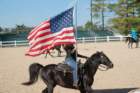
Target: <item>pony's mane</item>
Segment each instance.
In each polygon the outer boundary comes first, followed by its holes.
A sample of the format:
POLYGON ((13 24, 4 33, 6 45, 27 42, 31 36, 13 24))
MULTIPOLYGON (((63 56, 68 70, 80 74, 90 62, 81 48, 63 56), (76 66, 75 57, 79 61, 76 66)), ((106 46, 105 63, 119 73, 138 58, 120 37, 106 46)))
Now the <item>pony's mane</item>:
POLYGON ((97 58, 100 54, 100 52, 97 52, 93 54, 86 60, 85 64, 86 64, 90 63, 93 59, 97 58))
POLYGON ((90 58, 96 57, 100 55, 101 52, 99 52, 97 51, 96 53, 92 54, 90 58))

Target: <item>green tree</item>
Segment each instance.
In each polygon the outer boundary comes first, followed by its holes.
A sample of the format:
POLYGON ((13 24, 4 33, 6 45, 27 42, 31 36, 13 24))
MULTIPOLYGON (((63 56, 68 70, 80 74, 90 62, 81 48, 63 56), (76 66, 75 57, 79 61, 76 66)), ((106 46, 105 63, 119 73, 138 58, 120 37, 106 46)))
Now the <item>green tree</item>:
MULTIPOLYGON (((98 19, 100 19, 101 16, 102 31, 106 30, 105 29, 105 24, 104 26, 105 22, 104 19, 105 21, 105 14, 108 10, 108 2, 107 1, 109 0, 93 0, 92 9, 93 14, 93 18, 98 19)), ((95 24, 95 19, 94 22, 95 24)))
POLYGON ((93 27, 92 22, 88 21, 85 25, 85 29, 89 31, 92 29, 93 29, 93 27))
POLYGON ((13 28, 13 32, 15 29, 16 34, 18 34, 23 32, 27 32, 31 30, 31 27, 28 27, 23 24, 21 25, 17 25, 15 26, 17 27, 13 28))
POLYGON ((134 4, 134 0, 116 0, 118 1, 113 4, 110 4, 110 8, 117 16, 117 17, 112 19, 111 21, 113 25, 112 27, 118 30, 119 32, 120 30, 120 33, 124 34, 128 34, 130 24, 133 26, 137 26, 139 23, 139 18, 136 16, 138 16, 137 12, 138 14, 138 10, 136 10, 140 7, 135 3, 134 4))
POLYGON ((79 31, 85 31, 84 27, 82 26, 78 26, 77 29, 79 31))
POLYGON ((139 3, 140 3, 140 0, 137 0, 134 2, 139 3))
POLYGON ((136 2, 135 4, 136 6, 135 11, 136 9, 136 14, 139 18, 140 16, 140 2, 136 2))
POLYGON ((89 21, 85 24, 84 28, 85 30, 90 31, 99 31, 99 29, 97 25, 96 24, 98 23, 95 24, 89 21))
POLYGON ((4 32, 6 33, 10 32, 10 29, 8 28, 4 28, 4 32))
POLYGON ((0 26, 0 32, 4 31, 3 30, 2 26, 1 28, 0 26))

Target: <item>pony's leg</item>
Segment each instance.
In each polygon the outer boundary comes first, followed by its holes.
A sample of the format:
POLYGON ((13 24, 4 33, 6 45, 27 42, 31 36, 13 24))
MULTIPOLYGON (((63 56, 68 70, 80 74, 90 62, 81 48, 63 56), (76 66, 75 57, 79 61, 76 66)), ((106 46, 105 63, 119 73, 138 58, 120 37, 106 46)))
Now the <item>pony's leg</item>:
POLYGON ((84 89, 83 91, 86 91, 83 93, 93 93, 93 88, 92 90, 91 86, 88 86, 90 85, 85 83, 84 86, 83 90, 84 89))
POLYGON ((53 93, 54 87, 55 89, 56 84, 54 84, 54 82, 50 80, 48 83, 47 80, 45 80, 42 76, 42 78, 44 82, 47 86, 48 87, 41 92, 44 93, 53 93))
POLYGON ((85 93, 87 92, 83 89, 80 89, 80 93, 85 93))
POLYGON ((133 48, 133 43, 131 43, 131 48, 133 48))
POLYGON ((128 48, 130 48, 130 42, 128 42, 128 48))
POLYGON ((48 88, 46 88, 41 92, 44 93, 48 93, 48 88))
POLYGON ((45 54, 45 58, 47 58, 47 54, 45 54))
POLYGON ((46 59, 48 54, 52 57, 54 57, 49 50, 48 50, 46 54, 45 53, 45 57, 46 59))
POLYGON ((45 88, 42 92, 43 93, 53 93, 54 87, 56 86, 51 85, 47 85, 49 86, 45 88))
POLYGON ((48 87, 48 93, 53 93, 54 87, 53 85, 49 84, 48 87))
POLYGON ((138 48, 139 44, 139 42, 136 42, 136 48, 138 48))
POLYGON ((47 86, 48 87, 41 92, 44 93, 53 93, 53 90, 56 85, 54 82, 55 81, 50 80, 50 77, 48 76, 49 79, 46 78, 46 74, 45 73, 41 73, 41 75, 42 79, 47 86))
POLYGON ((54 57, 49 50, 48 54, 52 57, 54 57))
POLYGON ((86 91, 83 86, 80 86, 79 91, 80 89, 80 93, 86 93, 86 91))
POLYGON ((88 86, 87 88, 86 86, 85 93, 93 93, 93 92, 92 88, 88 86))
POLYGON ((58 57, 61 57, 61 50, 58 50, 58 57))
POLYGON ((128 43, 128 48, 132 48, 133 43, 128 42, 130 43, 128 43))

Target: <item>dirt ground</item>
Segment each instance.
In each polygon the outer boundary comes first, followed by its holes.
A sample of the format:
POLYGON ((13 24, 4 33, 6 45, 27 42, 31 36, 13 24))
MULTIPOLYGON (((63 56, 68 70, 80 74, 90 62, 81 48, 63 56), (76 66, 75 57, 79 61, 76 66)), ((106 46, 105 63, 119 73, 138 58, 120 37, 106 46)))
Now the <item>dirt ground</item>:
MULTIPOLYGON (((103 51, 110 59, 114 64, 114 68, 107 71, 100 71, 98 70, 95 77, 95 81, 92 87, 94 89, 94 93, 126 93, 131 90, 135 89, 140 88, 140 48, 138 48, 128 49, 126 44, 123 42, 108 42, 103 43, 90 43, 78 44, 78 52, 81 54, 89 56, 97 51, 103 51)), ((63 61, 64 59, 65 53, 61 53, 63 57, 53 57, 53 58, 49 56, 45 59, 43 55, 37 57, 33 57, 25 56, 25 52, 27 48, 28 47, 12 47, 10 48, 0 48, 0 93, 41 93, 42 91, 46 86, 40 78, 39 78, 38 82, 31 86, 25 86, 21 85, 21 83, 27 81, 29 77, 28 70, 29 65, 35 62, 36 62, 40 63, 44 65, 51 64, 59 63, 63 61)), ((68 89, 57 86, 54 91, 54 93, 63 93, 67 92, 68 93, 79 93, 79 91, 70 89, 68 89)), ((58 55, 55 52, 54 56, 58 55)), ((82 61, 86 61, 83 58, 82 61)))

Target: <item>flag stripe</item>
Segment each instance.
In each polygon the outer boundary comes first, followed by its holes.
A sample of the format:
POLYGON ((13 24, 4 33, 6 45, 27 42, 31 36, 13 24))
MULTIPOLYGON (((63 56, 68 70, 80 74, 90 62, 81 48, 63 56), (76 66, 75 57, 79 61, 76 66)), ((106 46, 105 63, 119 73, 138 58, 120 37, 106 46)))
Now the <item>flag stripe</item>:
MULTIPOLYGON (((46 42, 47 40, 42 40, 42 41, 40 41, 39 43, 35 45, 35 47, 32 47, 32 49, 37 49, 43 46, 42 46, 49 45, 53 46, 53 44, 52 43, 56 43, 58 39, 59 40, 60 38, 58 38, 54 40, 51 40, 51 41, 46 42), (46 42, 46 43, 45 42, 46 42)), ((73 37, 64 37, 60 39, 64 41, 63 39, 66 39, 67 40, 67 42, 75 42, 75 39, 73 37)))
POLYGON ((67 38, 63 38, 60 40, 61 39, 57 39, 53 42, 55 43, 53 46, 53 44, 49 44, 43 43, 40 47, 36 48, 30 50, 30 53, 32 51, 33 52, 38 51, 44 48, 45 47, 49 48, 47 49, 51 49, 57 42, 57 44, 58 44, 62 42, 62 41, 66 43, 69 42, 70 42, 69 39, 70 41, 71 39, 71 43, 74 43, 75 41, 75 39, 74 39, 71 37, 72 38, 68 37, 67 38), (48 47, 49 45, 51 47, 48 47), (73 42, 72 40, 73 39, 73 42))
MULTIPOLYGON (((40 54, 44 54, 48 52, 46 51, 47 47, 49 47, 49 45, 48 46, 44 46, 44 47, 40 48, 40 50, 37 51, 30 51, 30 52, 28 51, 28 53, 26 53, 25 55, 32 56, 33 57, 40 55, 40 54), (41 51, 40 51, 41 50, 41 51)), ((61 45, 61 44, 74 44, 75 42, 64 42, 64 41, 56 43, 55 46, 61 45)))
MULTIPOLYGON (((57 40, 59 40, 60 38, 58 38, 54 40, 48 41, 48 42, 46 42, 47 40, 43 40, 39 42, 35 47, 32 47, 32 49, 38 49, 38 48, 46 45, 50 45, 53 46, 53 44, 52 43, 57 42, 57 40), (40 44, 42 44, 40 45, 40 44), (46 43, 45 42, 46 42, 46 43)), ((71 42, 74 42, 76 40, 73 37, 64 37, 60 39, 64 41, 65 39, 70 42, 69 40, 71 40, 71 42)))
POLYGON ((44 24, 47 25, 49 23, 48 20, 44 22, 43 22, 38 26, 35 27, 29 34, 30 37, 30 34, 34 33, 34 31, 38 31, 38 30, 41 26, 42 28, 44 24))
POLYGON ((45 30, 38 32, 36 36, 35 35, 33 39, 30 39, 29 45, 30 44, 31 44, 35 42, 35 40, 36 42, 38 38, 43 37, 49 34, 51 34, 50 29, 46 29, 48 30, 45 30))
POLYGON ((38 27, 32 30, 31 33, 30 32, 28 37, 29 41, 31 39, 35 37, 33 36, 36 36, 38 32, 46 29, 50 28, 50 24, 47 22, 49 21, 46 22, 38 27))
POLYGON ((35 39, 36 36, 41 33, 46 32, 50 32, 50 30, 48 26, 47 28, 49 29, 45 29, 43 30, 39 29, 39 30, 32 34, 31 35, 28 39, 29 40, 35 39))

